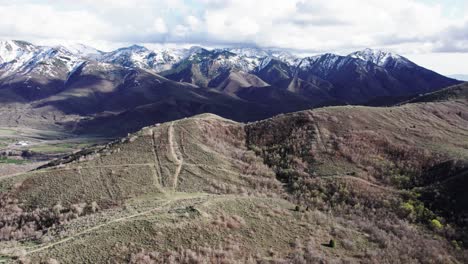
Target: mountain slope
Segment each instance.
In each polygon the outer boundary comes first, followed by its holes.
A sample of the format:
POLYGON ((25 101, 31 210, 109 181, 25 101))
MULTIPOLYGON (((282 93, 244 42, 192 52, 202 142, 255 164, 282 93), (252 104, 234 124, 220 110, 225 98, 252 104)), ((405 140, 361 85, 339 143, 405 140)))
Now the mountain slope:
POLYGON ((191 52, 189 56, 175 65, 173 69, 161 74, 172 80, 189 82, 202 87, 208 87, 210 82, 211 81, 220 75, 225 74, 231 71, 237 71, 250 72, 259 65, 259 58, 251 59, 231 52, 227 50, 215 50, 211 51, 200 48, 191 52))
POLYGON ((286 63, 276 59, 265 59, 262 63, 261 67, 260 67, 255 70, 255 74, 262 79, 271 84, 274 85, 283 80, 292 78, 293 73, 291 67, 286 63))
POLYGON ((244 88, 253 87, 264 87, 269 85, 261 79, 254 75, 246 73, 240 71, 238 72, 231 72, 226 76, 219 76, 210 82, 209 86, 225 93, 231 94, 235 94, 240 90, 244 88))

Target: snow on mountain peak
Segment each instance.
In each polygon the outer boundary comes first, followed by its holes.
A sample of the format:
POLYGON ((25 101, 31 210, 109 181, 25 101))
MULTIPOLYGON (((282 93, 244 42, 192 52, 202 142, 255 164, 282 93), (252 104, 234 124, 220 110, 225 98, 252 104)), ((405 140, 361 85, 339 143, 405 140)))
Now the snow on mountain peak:
POLYGON ((223 49, 241 56, 250 57, 262 58, 264 57, 271 56, 271 54, 265 50, 258 48, 226 48, 228 49, 223 49))
POLYGON ((406 59, 405 59, 399 55, 390 52, 379 50, 367 48, 361 51, 357 51, 350 54, 348 55, 351 57, 371 62, 379 66, 385 67, 390 61, 406 61, 406 59))
POLYGON ((279 59, 281 61, 282 61, 291 66, 295 66, 296 65, 300 62, 300 58, 287 51, 281 50, 272 50, 271 53, 272 56, 279 59))
POLYGON ((35 46, 27 42, 21 41, 11 40, 7 40, 9 41, 0 41, 0 63, 5 63, 13 61, 19 59, 20 57, 27 56, 31 57, 33 52, 35 52, 36 48, 35 46))
POLYGON ((71 43, 73 44, 68 44, 62 45, 63 47, 72 53, 78 56, 89 58, 93 58, 94 59, 103 54, 103 52, 99 50, 89 46, 79 43, 71 43))
POLYGON ((13 41, 4 41, 0 42, 0 70, 2 73, 1 77, 3 78, 14 75, 28 75, 33 74, 45 75, 56 78, 59 78, 68 72, 73 70, 77 65, 84 60, 80 57, 75 55, 65 47, 61 46, 52 47, 40 46, 36 46, 28 42, 11 40, 13 41))
POLYGON ((346 57, 343 57, 335 54, 329 53, 324 53, 326 54, 311 56, 312 57, 307 57, 301 60, 298 66, 302 69, 306 69, 314 66, 317 65, 324 71, 329 71, 331 68, 336 67, 336 63, 346 57))
POLYGON ((272 60, 284 62, 291 67, 298 67, 304 70, 312 68, 324 74, 333 70, 352 63, 362 68, 369 66, 369 62, 387 68, 413 67, 415 64, 400 55, 385 51, 369 49, 354 52, 346 56, 342 56, 330 53, 304 58, 300 58, 282 49, 266 49, 255 47, 235 47, 210 50, 199 46, 193 46, 189 48, 171 48, 163 47, 152 49, 139 45, 134 45, 122 48, 109 52, 103 52, 91 47, 81 44, 66 44, 54 47, 38 46, 22 41, 9 40, 0 42, 0 69, 2 77, 8 76, 12 74, 27 74, 31 72, 56 76, 63 76, 64 72, 74 70, 85 61, 96 61, 101 63, 112 64, 127 67, 141 68, 158 72, 162 72, 172 69, 175 65, 183 60, 187 60, 197 63, 211 61, 223 67, 250 72, 258 71, 269 65, 272 60))

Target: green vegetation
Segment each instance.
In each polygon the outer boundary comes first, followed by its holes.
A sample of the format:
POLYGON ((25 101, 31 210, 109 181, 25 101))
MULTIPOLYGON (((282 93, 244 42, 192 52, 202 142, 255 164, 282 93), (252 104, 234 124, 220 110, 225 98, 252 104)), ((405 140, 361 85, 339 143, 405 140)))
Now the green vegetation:
POLYGON ((443 227, 443 226, 440 222, 440 221, 436 219, 432 219, 430 222, 430 225, 433 229, 438 230, 442 229, 443 227))
POLYGON ((412 180, 411 176, 405 175, 400 175, 396 174, 398 175, 393 176, 392 181, 393 184, 398 187, 404 189, 411 187, 412 180))
POLYGON ((17 131, 12 129, 2 128, 0 128, 0 135, 8 135, 6 136, 16 135, 17 133, 17 131))
POLYGON ((29 162, 26 160, 16 159, 12 159, 4 156, 0 156, 0 164, 23 164, 29 162))
POLYGON ((436 218, 436 215, 429 209, 424 205, 424 203, 418 200, 411 200, 404 202, 400 205, 400 209, 403 216, 410 220, 422 223, 426 223, 431 222, 431 227, 432 225, 432 219, 436 218))
POLYGON ((7 140, 1 139, 0 140, 0 148, 4 148, 8 146, 8 144, 9 144, 7 140))
POLYGON ((461 250, 463 247, 463 243, 462 241, 452 240, 451 243, 454 247, 457 250, 461 250))
POLYGON ((46 142, 45 143, 45 144, 36 145, 29 148, 29 150, 34 152, 41 153, 48 153, 52 154, 57 153, 68 153, 73 151, 74 150, 78 150, 83 148, 88 147, 94 144, 94 143, 95 142, 92 141, 88 142, 79 142, 75 143, 75 142, 66 143, 50 144, 46 142))
POLYGON ((404 202, 400 207, 400 208, 402 212, 403 216, 410 218, 414 216, 415 214, 415 209, 412 203, 406 202, 404 202))
POLYGON ((50 145, 34 146, 28 149, 31 151, 41 153, 62 153, 71 152, 69 151, 73 150, 73 146, 69 144, 58 144, 54 145, 50 145))
POLYGON ((4 256, 1 256, 0 254, 0 263, 11 263, 9 262, 13 259, 12 258, 4 256))

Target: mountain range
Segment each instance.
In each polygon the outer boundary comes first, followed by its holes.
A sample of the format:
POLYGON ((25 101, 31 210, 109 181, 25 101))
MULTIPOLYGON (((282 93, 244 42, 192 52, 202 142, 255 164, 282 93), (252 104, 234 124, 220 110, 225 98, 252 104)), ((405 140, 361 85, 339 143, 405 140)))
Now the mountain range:
POLYGON ((1 41, 0 46, 0 102, 1 124, 7 126, 32 126, 71 130, 77 133, 103 133, 102 128, 109 133, 119 134, 137 130, 143 126, 207 112, 213 113, 239 121, 254 121, 280 113, 296 111, 320 106, 352 104, 389 105, 406 100, 419 94, 435 91, 462 82, 441 75, 422 67, 399 55, 384 51, 367 49, 344 56, 329 53, 310 57, 300 58, 284 51, 255 48, 230 48, 209 50, 201 47, 192 47, 188 49, 164 49, 152 50, 142 46, 134 45, 106 53, 81 44, 49 47, 34 45, 24 41, 1 41))

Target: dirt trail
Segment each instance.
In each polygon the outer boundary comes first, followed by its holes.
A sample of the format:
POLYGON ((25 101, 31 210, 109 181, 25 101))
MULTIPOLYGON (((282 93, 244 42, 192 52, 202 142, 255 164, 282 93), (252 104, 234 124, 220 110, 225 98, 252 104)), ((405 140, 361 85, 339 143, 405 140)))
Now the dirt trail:
POLYGON ((173 126, 174 122, 172 122, 169 127, 168 133, 170 150, 172 156, 175 161, 176 161, 177 167, 173 177, 173 187, 174 191, 177 188, 178 180, 182 167, 184 161, 182 155, 180 155, 180 157, 177 156, 176 151, 177 144, 174 140, 174 130, 173 126))

